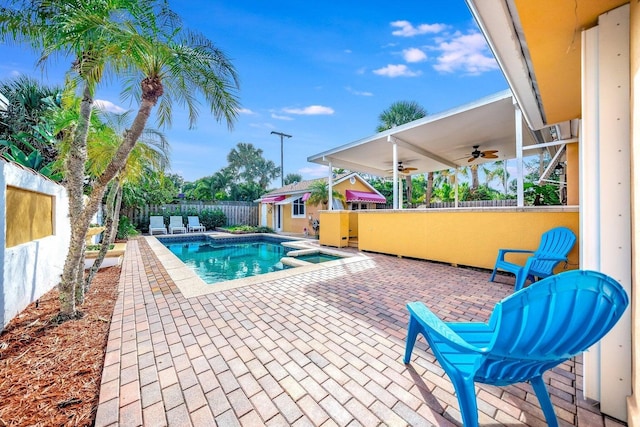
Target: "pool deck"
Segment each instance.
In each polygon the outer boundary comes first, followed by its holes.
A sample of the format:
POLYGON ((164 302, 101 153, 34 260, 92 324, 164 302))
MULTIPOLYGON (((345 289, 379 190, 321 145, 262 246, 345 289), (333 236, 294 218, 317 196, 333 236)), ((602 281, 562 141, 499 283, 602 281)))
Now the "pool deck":
MULTIPOLYGON (((422 300, 446 321, 486 321, 495 302, 513 292, 513 278, 500 276, 500 283, 488 283, 489 272, 452 267, 448 265, 367 253, 363 260, 326 267, 284 277, 268 278, 261 282, 186 298, 144 237, 128 241, 109 335, 95 426, 370 426, 461 426, 459 407, 450 382, 420 337, 409 366, 402 363, 408 316, 405 306, 408 301, 422 300)), ((544 375, 561 426, 620 426, 625 425, 600 414, 597 403, 582 399, 581 356, 544 375)), ((500 388, 482 385, 476 388, 482 426, 546 426, 535 395, 528 383, 500 388)))

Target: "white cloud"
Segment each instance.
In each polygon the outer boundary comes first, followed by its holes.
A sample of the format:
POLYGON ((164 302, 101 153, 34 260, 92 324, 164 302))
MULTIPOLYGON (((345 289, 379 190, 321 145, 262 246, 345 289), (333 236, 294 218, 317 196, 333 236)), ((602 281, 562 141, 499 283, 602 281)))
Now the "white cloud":
POLYGON ((303 177, 315 178, 322 177, 328 177, 328 166, 322 165, 316 165, 318 166, 300 168, 297 172, 303 175, 303 177))
POLYGON ((127 110, 109 101, 105 100, 96 99, 94 103, 94 106, 100 110, 112 113, 119 114, 125 113, 127 110))
POLYGON ((396 36, 405 37, 412 37, 418 35, 439 33, 448 27, 444 24, 421 24, 415 27, 408 21, 404 20, 400 20, 389 23, 392 27, 400 28, 392 32, 392 35, 396 36))
POLYGON ((421 62, 426 60, 427 56, 425 52, 420 49, 416 48, 411 48, 407 49, 404 49, 402 53, 404 58, 406 62, 411 63, 421 62))
POLYGON ((406 65, 402 64, 395 65, 389 64, 388 66, 372 71, 376 74, 393 78, 398 77, 413 77, 418 76, 422 73, 419 71, 413 71, 409 69, 406 65))
POLYGON ((345 89, 349 92, 355 95, 362 96, 373 96, 373 94, 372 92, 364 91, 357 91, 350 87, 346 87, 345 89))
POLYGON ((302 108, 287 108, 283 109, 283 111, 290 114, 303 115, 330 115, 334 114, 334 110, 329 107, 318 105, 312 105, 302 108))
POLYGON ((273 119, 282 120, 287 120, 289 121, 294 119, 288 116, 278 115, 274 113, 272 113, 271 116, 273 119))
POLYGON ((238 108, 237 111, 240 114, 253 115, 257 114, 256 113, 249 109, 245 108, 238 108))
POLYGON ((435 49, 441 52, 437 59, 437 63, 433 68, 443 73, 452 73, 457 71, 461 71, 470 75, 478 75, 484 72, 490 71, 498 69, 498 65, 489 50, 485 40, 481 33, 477 32, 466 34, 456 33, 450 40, 442 40, 435 49))

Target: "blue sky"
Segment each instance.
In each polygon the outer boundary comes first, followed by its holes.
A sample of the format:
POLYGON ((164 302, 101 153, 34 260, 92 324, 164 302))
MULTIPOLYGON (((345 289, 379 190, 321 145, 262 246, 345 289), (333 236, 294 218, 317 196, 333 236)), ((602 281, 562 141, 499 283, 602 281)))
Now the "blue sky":
MULTIPOLYGON (((392 3, 375 0, 366 2, 230 1, 194 1, 171 1, 172 8, 183 18, 186 27, 202 32, 230 57, 239 74, 241 111, 231 132, 224 123, 217 123, 204 107, 195 129, 189 130, 185 111, 174 109, 173 126, 163 130, 171 143, 171 171, 190 181, 213 174, 226 165, 227 153, 240 142, 250 143, 264 151, 264 156, 280 166, 280 138, 270 132, 283 132, 293 137, 284 141, 284 173, 300 173, 305 180, 327 175, 326 168, 306 161, 308 156, 372 135, 378 123, 378 115, 394 102, 401 100, 416 101, 432 115, 508 88, 505 80, 463 0, 444 2, 401 1, 392 3)), ((36 55, 20 47, 0 44, 0 80, 26 73, 48 83, 62 83, 66 62, 61 60, 49 65, 45 73, 35 67, 36 55)), ((112 80, 110 85, 99 90, 97 97, 116 110, 136 107, 120 103, 119 88, 112 80)))

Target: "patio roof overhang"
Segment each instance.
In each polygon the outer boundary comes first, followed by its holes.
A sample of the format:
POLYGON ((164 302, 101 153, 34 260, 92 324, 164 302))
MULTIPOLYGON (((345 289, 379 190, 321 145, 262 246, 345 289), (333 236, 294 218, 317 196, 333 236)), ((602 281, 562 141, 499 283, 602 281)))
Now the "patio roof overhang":
POLYGON ((606 12, 629 2, 629 0, 611 0, 560 2, 556 0, 502 0, 498 1, 466 0, 467 5, 485 36, 530 127, 535 130, 581 117, 581 40, 580 31, 590 28, 597 24, 598 16, 606 12))
MULTIPOLYGON (((392 147, 394 142, 397 147, 398 161, 402 162, 403 166, 415 168, 412 174, 416 174, 442 170, 468 165, 474 145, 479 145, 480 150, 498 150, 498 159, 477 158, 473 164, 516 158, 516 108, 511 92, 507 90, 454 109, 437 114, 429 115, 423 118, 348 144, 309 157, 307 161, 366 173, 376 176, 390 176, 393 170, 392 147)), ((533 146, 539 142, 525 124, 523 130, 523 146, 533 146)))

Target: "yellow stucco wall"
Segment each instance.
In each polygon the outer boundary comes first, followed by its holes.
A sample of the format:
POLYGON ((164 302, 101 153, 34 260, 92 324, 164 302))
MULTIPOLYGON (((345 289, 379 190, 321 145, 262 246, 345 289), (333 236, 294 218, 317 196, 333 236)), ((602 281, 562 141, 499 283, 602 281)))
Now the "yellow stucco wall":
POLYGON ((579 205, 579 148, 577 143, 572 143, 567 145, 566 149, 567 151, 566 169, 567 191, 567 205, 579 205))
POLYGON ((15 187, 7 186, 6 193, 6 247, 12 247, 27 242, 49 236, 53 234, 53 208, 54 204, 53 197, 48 195, 25 190, 15 187))
MULTIPOLYGON (((498 249, 503 248, 528 249, 535 250, 539 243, 541 234, 555 226, 567 226, 579 237, 579 210, 567 208, 544 209, 458 210, 433 210, 363 211, 358 213, 358 245, 360 250, 369 251, 491 269, 494 265, 498 249)), ((577 268, 579 260, 579 239, 569 256, 570 268, 577 268)), ((522 258, 507 258, 514 262, 523 262, 522 258)))

